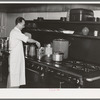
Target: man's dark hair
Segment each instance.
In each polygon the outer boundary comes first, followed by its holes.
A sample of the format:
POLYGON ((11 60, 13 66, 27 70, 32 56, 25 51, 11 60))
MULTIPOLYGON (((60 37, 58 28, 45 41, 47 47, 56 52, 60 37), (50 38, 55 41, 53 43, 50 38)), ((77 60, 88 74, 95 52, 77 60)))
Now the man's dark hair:
POLYGON ((22 22, 22 20, 26 21, 25 20, 23 17, 19 17, 15 19, 17 20, 15 22, 16 26, 17 24, 22 22))

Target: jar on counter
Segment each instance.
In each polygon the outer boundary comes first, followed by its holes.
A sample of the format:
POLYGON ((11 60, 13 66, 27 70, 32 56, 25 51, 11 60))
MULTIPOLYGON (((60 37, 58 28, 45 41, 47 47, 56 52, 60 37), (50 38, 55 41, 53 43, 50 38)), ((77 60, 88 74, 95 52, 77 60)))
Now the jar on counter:
POLYGON ((51 44, 47 44, 45 47, 45 55, 49 57, 50 56, 52 55, 52 48, 51 44))
POLYGON ((94 36, 98 36, 98 31, 96 29, 94 32, 94 36))

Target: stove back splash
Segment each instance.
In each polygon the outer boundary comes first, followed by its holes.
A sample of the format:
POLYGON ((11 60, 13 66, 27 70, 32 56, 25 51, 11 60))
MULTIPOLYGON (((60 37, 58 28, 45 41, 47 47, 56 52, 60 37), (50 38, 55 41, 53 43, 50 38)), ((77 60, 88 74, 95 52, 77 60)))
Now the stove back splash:
POLYGON ((100 40, 98 39, 83 38, 75 38, 71 40, 71 46, 69 48, 69 52, 68 59, 81 61, 93 64, 100 65, 100 40))

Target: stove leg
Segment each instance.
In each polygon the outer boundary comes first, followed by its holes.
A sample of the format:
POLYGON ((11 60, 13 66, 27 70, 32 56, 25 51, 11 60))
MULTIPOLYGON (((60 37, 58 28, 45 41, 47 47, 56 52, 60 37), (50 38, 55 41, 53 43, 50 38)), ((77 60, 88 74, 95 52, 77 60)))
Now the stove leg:
POLYGON ((65 82, 60 82, 60 88, 62 88, 62 84, 65 82))

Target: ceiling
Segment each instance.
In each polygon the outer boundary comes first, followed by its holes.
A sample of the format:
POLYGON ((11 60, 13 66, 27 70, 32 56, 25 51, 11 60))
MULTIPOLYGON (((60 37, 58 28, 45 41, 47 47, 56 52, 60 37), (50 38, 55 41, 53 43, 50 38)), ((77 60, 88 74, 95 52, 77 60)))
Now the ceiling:
POLYGON ((68 3, 64 4, 66 3, 62 4, 49 4, 51 3, 47 4, 46 3, 42 4, 28 4, 30 3, 26 4, 27 3, 23 4, 25 3, 21 4, 23 3, 19 4, 0 4, 0 11, 3 12, 9 12, 7 13, 12 12, 24 12, 29 11, 27 12, 31 11, 35 12, 48 11, 65 11, 72 8, 83 8, 95 10, 100 10, 100 4, 96 3, 98 4, 94 3, 96 4, 82 4, 84 3, 80 4, 75 4, 77 3, 73 4, 66 4, 68 3))

